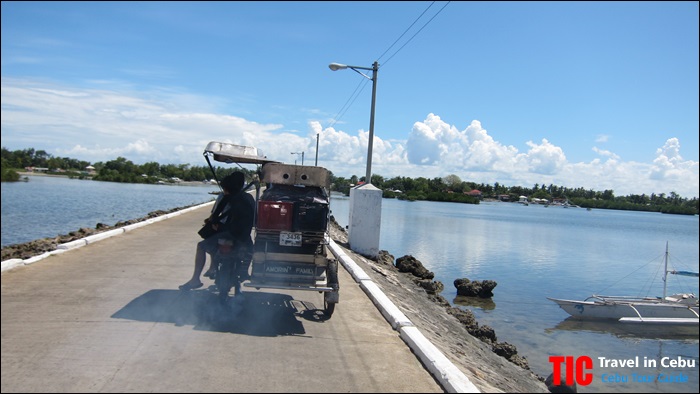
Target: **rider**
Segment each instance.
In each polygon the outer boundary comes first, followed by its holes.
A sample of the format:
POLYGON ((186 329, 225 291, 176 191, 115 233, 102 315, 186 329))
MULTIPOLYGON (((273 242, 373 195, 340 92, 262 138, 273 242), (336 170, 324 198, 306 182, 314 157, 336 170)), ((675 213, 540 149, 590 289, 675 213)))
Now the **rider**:
POLYGON ((203 286, 200 277, 206 261, 206 253, 210 254, 211 264, 210 268, 205 275, 211 278, 216 271, 212 257, 219 247, 219 239, 233 239, 235 247, 242 247, 251 250, 253 244, 251 233, 254 222, 255 200, 249 193, 242 191, 245 183, 245 175, 238 170, 221 180, 224 196, 220 203, 223 209, 215 209, 212 214, 205 222, 213 222, 217 233, 197 243, 193 276, 189 281, 178 287, 182 290, 192 290, 203 286))

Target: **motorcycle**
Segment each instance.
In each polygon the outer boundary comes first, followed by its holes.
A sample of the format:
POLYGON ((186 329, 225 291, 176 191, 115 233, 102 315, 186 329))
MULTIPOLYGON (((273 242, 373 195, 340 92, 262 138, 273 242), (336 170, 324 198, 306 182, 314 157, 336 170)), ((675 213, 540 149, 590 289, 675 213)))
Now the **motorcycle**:
POLYGON ((252 254, 249 246, 226 238, 220 238, 217 252, 213 255, 214 265, 216 269, 215 278, 215 285, 218 292, 219 300, 224 304, 227 300, 233 288, 233 297, 241 295, 241 283, 249 278, 248 272, 252 258, 252 254))
POLYGON ((285 164, 268 159, 255 147, 212 141, 205 147, 204 156, 216 180, 216 172, 211 160, 222 163, 253 164, 258 166, 257 177, 248 187, 254 184, 256 204, 253 245, 245 256, 231 257, 225 246, 216 256, 220 272, 216 278, 220 296, 224 301, 233 287, 235 296, 240 294, 241 282, 246 281, 242 286, 260 289, 316 291, 323 294, 323 311, 326 318, 330 318, 339 299, 338 261, 333 258, 328 248, 330 237, 328 230, 330 215, 330 172, 323 167, 285 164))

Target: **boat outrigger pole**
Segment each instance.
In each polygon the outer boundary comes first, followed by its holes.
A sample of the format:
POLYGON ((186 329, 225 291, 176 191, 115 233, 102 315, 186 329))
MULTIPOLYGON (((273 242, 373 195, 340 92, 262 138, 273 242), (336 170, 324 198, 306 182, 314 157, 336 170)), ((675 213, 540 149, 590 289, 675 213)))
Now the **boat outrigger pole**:
POLYGON ((669 255, 668 248, 668 241, 666 244, 666 250, 664 260, 664 275, 663 279, 664 283, 663 296, 663 300, 666 300, 667 286, 667 276, 669 273, 675 275, 694 277, 699 277, 699 272, 684 271, 668 270, 668 259, 669 255))
POLYGON ((663 296, 662 300, 664 301, 666 300, 667 292, 667 276, 669 271, 668 270, 668 242, 667 240, 666 247, 664 258, 664 275, 663 280, 664 284, 663 291, 663 296))

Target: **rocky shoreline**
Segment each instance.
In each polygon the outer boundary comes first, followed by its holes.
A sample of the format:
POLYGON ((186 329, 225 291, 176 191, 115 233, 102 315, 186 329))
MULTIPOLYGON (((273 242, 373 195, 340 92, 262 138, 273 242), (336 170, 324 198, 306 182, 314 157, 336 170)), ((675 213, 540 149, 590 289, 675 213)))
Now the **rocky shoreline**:
MULTIPOLYGON (((431 280, 435 276, 410 255, 396 259, 388 251, 381 251, 376 259, 371 260, 353 253, 349 250, 346 231, 331 218, 330 236, 338 245, 344 248, 384 292, 439 350, 468 376, 471 381, 484 392, 549 392, 543 378, 530 371, 526 358, 518 354, 516 347, 506 342, 498 342, 496 332, 488 325, 480 325, 470 311, 452 306, 440 293, 445 288, 441 282, 431 280)), ((99 233, 143 221, 187 208, 188 206, 165 210, 154 211, 142 218, 119 222, 112 227, 99 222, 94 229, 84 228, 62 235, 9 246, 2 248, 2 261, 13 259, 27 259, 56 249, 58 245, 99 233)))
POLYGON ((480 325, 470 311, 452 306, 446 299, 438 294, 445 288, 441 282, 431 280, 435 276, 422 266, 420 262, 411 256, 404 256, 397 259, 387 251, 380 251, 376 259, 369 259, 349 251, 347 233, 332 217, 329 229, 331 238, 353 258, 401 311, 405 314, 424 335, 483 392, 549 392, 543 378, 530 370, 526 358, 518 354, 515 346, 506 342, 498 342, 496 332, 488 325, 480 325))
POLYGON ((1 261, 12 259, 27 259, 51 251, 56 250, 58 245, 73 241, 103 232, 130 225, 167 214, 185 209, 200 204, 190 205, 191 206, 178 207, 168 210, 159 210, 151 212, 141 218, 117 222, 113 227, 102 223, 97 223, 95 228, 82 228, 64 235, 58 235, 55 237, 44 238, 24 243, 9 245, 1 249, 1 261))

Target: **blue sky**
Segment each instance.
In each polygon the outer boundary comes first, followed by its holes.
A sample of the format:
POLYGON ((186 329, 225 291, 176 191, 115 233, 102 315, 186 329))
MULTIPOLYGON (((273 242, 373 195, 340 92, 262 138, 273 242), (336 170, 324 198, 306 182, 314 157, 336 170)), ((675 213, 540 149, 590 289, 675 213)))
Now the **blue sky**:
POLYGON ((675 192, 686 198, 699 195, 699 54, 698 2, 123 2, 2 2, 2 146, 11 150, 32 148, 45 150, 54 156, 76 158, 94 163, 124 157, 136 163, 207 165, 201 153, 210 140, 257 146, 271 159, 292 163, 300 157, 290 152, 305 152, 305 164, 314 164, 318 134, 318 164, 343 177, 365 175, 372 83, 351 70, 330 71, 329 62, 365 67, 379 61, 372 173, 384 176, 443 177, 454 173, 465 181, 513 186, 554 185, 614 192, 618 195, 675 192))

